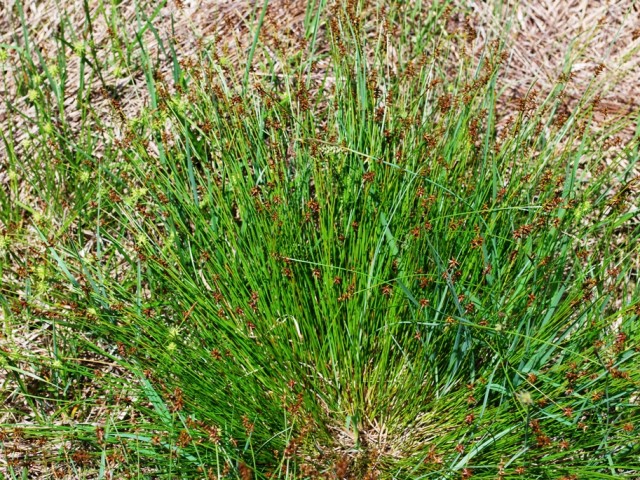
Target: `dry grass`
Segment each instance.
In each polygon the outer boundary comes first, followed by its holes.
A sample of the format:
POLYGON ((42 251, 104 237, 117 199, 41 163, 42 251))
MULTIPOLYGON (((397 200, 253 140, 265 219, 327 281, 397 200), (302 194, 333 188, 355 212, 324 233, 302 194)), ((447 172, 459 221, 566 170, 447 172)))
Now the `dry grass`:
MULTIPOLYGON (((640 8, 634 0, 613 2, 596 0, 555 1, 544 0, 533 2, 508 2, 504 18, 510 17, 513 23, 508 39, 511 56, 509 65, 503 77, 507 86, 522 96, 532 85, 543 91, 553 88, 569 59, 573 62, 572 73, 573 81, 567 95, 573 99, 578 99, 595 76, 604 87, 603 106, 614 112, 627 112, 638 106, 637 92, 640 87, 640 58, 635 54, 640 44, 640 8), (573 44, 573 52, 568 59, 567 48, 573 44), (514 14, 507 13, 511 8, 514 14)), ((473 2, 472 8, 487 28, 499 28, 504 25, 485 3, 473 2)))
MULTIPOLYGON (((239 65, 239 58, 248 47, 252 39, 248 21, 254 9, 261 6, 238 0, 223 2, 208 0, 202 2, 178 1, 171 0, 155 13, 156 3, 152 2, 144 10, 144 14, 151 16, 156 13, 152 22, 162 40, 172 37, 178 46, 177 54, 181 61, 186 61, 196 53, 202 44, 215 41, 220 54, 227 57, 231 65, 239 65)), ((126 115, 133 116, 148 102, 147 92, 141 72, 117 72, 113 65, 109 68, 108 58, 100 57, 101 47, 112 41, 106 20, 111 14, 111 7, 95 0, 91 0, 89 9, 94 20, 92 40, 97 47, 99 61, 107 67, 102 75, 106 85, 115 89, 126 115)), ((56 1, 26 2, 24 13, 32 43, 53 56, 56 46, 55 36, 62 18, 67 18, 72 25, 65 27, 80 32, 86 30, 84 9, 82 0, 61 3, 56 1)), ((290 38, 293 31, 296 36, 301 36, 306 3, 299 0, 275 0, 270 3, 264 30, 266 35, 290 38)), ((15 34, 21 34, 21 22, 17 14, 14 0, 3 0, 4 4, 0 8, 0 31, 4 32, 0 37, 0 43, 13 44, 15 34)), ((79 114, 72 100, 77 93, 79 82, 79 60, 77 54, 69 59, 67 74, 67 95, 70 100, 66 114, 70 124, 79 122, 79 114)), ((7 82, 1 95, 17 109, 29 112, 24 96, 20 98, 11 72, 19 69, 13 57, 4 68, 7 82)), ((134 38, 134 28, 136 24, 136 0, 126 0, 117 5, 118 13, 125 21, 119 34, 134 38)), ((155 35, 147 28, 142 40, 152 59, 159 54, 158 42, 155 35)), ((0 104, 0 125, 5 126, 11 122, 21 123, 20 119, 8 112, 6 102, 0 104)), ((110 111, 110 100, 104 97, 96 99, 96 111, 106 113, 110 111)), ((159 73, 166 77, 172 67, 170 62, 162 62, 159 73)), ((93 82, 96 90, 103 86, 100 78, 94 77, 93 82)), ((91 71, 86 71, 84 81, 90 81, 91 71)), ((22 132, 20 139, 27 133, 22 132)))
MULTIPOLYGON (((569 59, 573 63, 571 84, 567 90, 567 108, 573 108, 592 81, 603 85, 600 111, 596 119, 603 122, 613 115, 625 114, 640 106, 640 55, 635 55, 640 45, 640 8, 635 0, 625 0, 614 2, 598 0, 552 1, 509 1, 499 7, 497 2, 467 2, 456 0, 460 20, 467 14, 478 33, 475 52, 479 55, 490 33, 501 32, 511 54, 508 65, 501 78, 514 100, 524 97, 532 87, 544 94, 556 84, 569 59), (510 23, 510 29, 506 33, 504 27, 510 23)), ((161 39, 171 37, 177 40, 179 59, 186 60, 193 56, 203 42, 216 41, 219 52, 227 57, 231 65, 236 65, 252 41, 249 23, 253 10, 261 6, 255 2, 234 0, 225 2, 206 0, 202 2, 171 0, 157 14, 153 22, 161 39)), ((63 17, 67 17, 76 31, 81 32, 85 26, 83 1, 59 2, 49 0, 41 2, 26 2, 24 13, 32 41, 45 52, 53 53, 55 48, 55 34, 63 17)), ((270 0, 262 38, 277 38, 289 44, 284 47, 294 48, 290 39, 302 37, 304 17, 308 2, 297 0, 270 0)), ((135 115, 148 100, 143 78, 134 72, 125 72, 115 76, 113 69, 105 74, 105 82, 117 90, 126 115, 135 115)), ((0 13, 0 43, 12 43, 13 38, 21 29, 15 6, 15 0, 3 0, 0 13)), ((89 0, 89 8, 93 17, 93 40, 98 47, 110 41, 106 19, 110 13, 110 7, 95 0, 89 0)), ((136 17, 135 1, 125 0, 118 5, 119 14, 128 21, 123 30, 132 36, 136 17)), ((11 75, 5 75, 9 80, 1 94, 18 108, 27 108, 23 98, 19 97, 11 75)), ((78 57, 70 60, 68 75, 68 97, 72 99, 79 83, 78 57)), ((10 122, 19 122, 3 102, 0 106, 0 126, 4 127, 10 122)), ((158 41, 148 29, 143 42, 154 57, 158 52, 158 41)), ((109 99, 100 97, 96 102, 98 111, 109 112, 109 99)), ((79 115, 70 101, 67 113, 70 123, 77 122, 79 115)), ((164 75, 172 68, 168 61, 160 67, 164 75)), ((4 67, 7 73, 17 66, 10 61, 4 67)), ((509 115, 509 105, 504 105, 503 115, 509 115)), ((155 7, 153 3, 146 10, 149 15, 155 7)), ((95 87, 100 87, 98 79, 94 78, 95 87)))

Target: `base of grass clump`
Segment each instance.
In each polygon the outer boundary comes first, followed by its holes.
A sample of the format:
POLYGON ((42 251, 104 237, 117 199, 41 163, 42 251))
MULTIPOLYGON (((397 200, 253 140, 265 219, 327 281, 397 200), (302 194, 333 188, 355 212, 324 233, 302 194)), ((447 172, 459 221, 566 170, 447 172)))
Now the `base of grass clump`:
POLYGON ((233 75, 227 63, 205 52, 187 65, 176 64, 172 86, 146 72, 153 103, 139 117, 124 120, 118 135, 113 130, 103 158, 91 162, 92 174, 82 176, 82 191, 70 196, 75 217, 53 238, 44 221, 35 224, 48 250, 31 276, 17 275, 29 297, 21 308, 42 312, 73 348, 92 350, 122 368, 131 413, 127 417, 64 431, 86 443, 89 460, 124 450, 148 477, 215 478, 504 478, 512 474, 534 478, 605 478, 637 472, 639 451, 633 435, 638 423, 638 304, 635 209, 637 148, 622 145, 608 167, 599 165, 604 150, 616 143, 589 130, 595 92, 586 91, 582 105, 568 116, 556 113, 565 82, 546 97, 521 102, 514 122, 496 131, 497 76, 506 57, 495 43, 478 63, 463 55, 455 78, 441 69, 451 37, 436 18, 408 20, 400 26, 424 29, 425 45, 409 42, 394 74, 389 71, 385 34, 372 41, 363 34, 368 24, 351 8, 334 10, 325 33, 330 52, 323 56, 312 46, 275 75, 276 65, 252 47, 249 60, 262 75, 233 75), (312 65, 320 56, 328 65, 321 82, 312 65), (626 243, 611 246, 624 227, 626 243))

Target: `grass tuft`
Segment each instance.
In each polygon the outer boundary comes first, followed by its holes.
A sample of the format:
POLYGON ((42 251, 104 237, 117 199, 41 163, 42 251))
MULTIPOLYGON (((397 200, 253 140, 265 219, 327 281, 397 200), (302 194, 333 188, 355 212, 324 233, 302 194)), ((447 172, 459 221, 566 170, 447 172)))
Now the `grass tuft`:
POLYGON ((0 81, 16 84, 18 99, 5 102, 14 121, 2 135, 6 159, 0 203, 3 329, 0 356, 7 408, 2 414, 2 469, 9 479, 61 474, 71 478, 504 478, 618 478, 640 474, 638 364, 640 301, 638 282, 638 134, 627 140, 618 135, 634 117, 594 128, 593 120, 600 97, 591 84, 572 111, 563 103, 568 73, 548 92, 534 90, 508 104, 498 86, 509 52, 499 39, 487 44, 478 58, 466 47, 477 38, 472 24, 446 3, 366 6, 352 1, 326 6, 324 1, 305 12, 305 31, 287 45, 273 32, 268 1, 255 5, 247 60, 238 69, 216 45, 202 43, 195 57, 179 58, 175 42, 162 38, 152 23, 159 10, 139 4, 135 36, 116 35, 121 24, 117 9, 83 7, 88 18, 105 18, 113 30, 110 40, 96 44, 91 21, 82 35, 61 28, 56 53, 40 51, 24 31, 0 51, 15 62, 12 80, 0 68, 0 81), (137 114, 128 114, 108 65, 116 65, 147 100, 137 114), (72 89, 66 76, 72 58, 83 72, 72 89), (109 102, 109 115, 99 111, 91 101, 100 94, 109 102), (145 34, 156 38, 158 54, 144 44, 145 34), (506 121, 497 111, 506 101, 512 112, 506 121), (40 460, 30 457, 37 449, 48 452, 40 460))

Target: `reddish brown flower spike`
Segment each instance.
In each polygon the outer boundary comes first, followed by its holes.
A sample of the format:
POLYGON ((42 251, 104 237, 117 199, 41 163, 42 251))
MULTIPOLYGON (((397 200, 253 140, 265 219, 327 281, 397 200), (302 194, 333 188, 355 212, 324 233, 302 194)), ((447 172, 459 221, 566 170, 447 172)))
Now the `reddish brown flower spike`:
POLYGON ((540 427, 540 423, 538 419, 534 419, 530 421, 529 425, 531 429, 532 429, 534 433, 537 433, 541 431, 540 427))
POLYGON ((251 480, 254 478, 252 469, 243 462, 238 467, 241 480, 251 480))
POLYGON ((366 183, 371 183, 374 181, 375 175, 375 171, 370 171, 363 174, 363 182, 366 183))
POLYGON ((546 435, 542 434, 540 434, 536 436, 536 443, 538 447, 543 447, 548 446, 552 443, 550 438, 546 435))
POLYGON ((186 430, 182 430, 179 436, 178 442, 177 442, 179 446, 183 448, 187 446, 191 442, 192 438, 186 430))
POLYGON ((172 406, 171 411, 173 412, 177 412, 182 410, 184 406, 183 391, 178 387, 177 386, 174 390, 172 397, 172 406))

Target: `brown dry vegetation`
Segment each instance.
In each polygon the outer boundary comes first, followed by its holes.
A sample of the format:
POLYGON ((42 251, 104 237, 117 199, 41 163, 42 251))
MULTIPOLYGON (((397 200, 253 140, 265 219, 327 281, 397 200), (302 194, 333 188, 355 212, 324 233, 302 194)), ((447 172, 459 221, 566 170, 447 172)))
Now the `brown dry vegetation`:
MULTIPOLYGON (((464 28, 467 22, 476 30, 478 37, 473 46, 474 54, 480 55, 488 37, 497 35, 504 38, 510 57, 501 79, 513 99, 523 99, 532 88, 543 95, 554 86, 570 63, 572 82, 567 90, 567 109, 574 107, 592 81, 602 85, 600 118, 629 113, 639 105, 640 73, 640 55, 636 55, 640 42, 640 8, 634 0, 612 1, 594 0, 511 2, 457 2, 449 29, 464 28)), ((243 1, 213 1, 193 2, 172 0, 160 8, 153 22, 160 38, 176 39, 178 58, 186 62, 204 45, 215 42, 218 52, 239 69, 245 52, 251 42, 250 16, 259 5, 243 1)), ((55 36, 64 17, 70 22, 64 28, 75 30, 82 38, 88 36, 83 1, 75 0, 71 2, 25 2, 24 11, 32 42, 53 55, 56 47, 55 36)), ((294 53, 298 47, 296 41, 302 38, 305 13, 311 2, 296 0, 271 0, 261 34, 261 41, 294 53)), ((134 115, 147 100, 141 72, 122 72, 106 58, 97 58, 106 68, 101 78, 92 78, 96 87, 106 86, 114 89, 127 115, 134 115)), ((94 0, 88 3, 93 22, 90 39, 99 48, 112 40, 105 20, 110 14, 110 6, 94 0)), ((16 36, 20 38, 20 18, 16 15, 15 0, 3 0, 0 11, 0 43, 11 44, 16 36)), ((72 100, 79 81, 78 58, 71 55, 68 71, 69 121, 78 121, 72 100)), ((132 35, 136 17, 135 1, 125 0, 116 7, 125 21, 119 35, 132 35)), ((17 108, 25 106, 10 73, 1 94, 17 108)), ((157 37, 148 29, 142 41, 152 55, 158 53, 157 37)), ((4 101, 0 106, 0 125, 21 121, 8 112, 4 101)), ((106 113, 109 109, 109 99, 97 97, 95 101, 106 113)), ((159 67, 165 76, 172 66, 164 61, 159 67)), ((10 61, 3 67, 7 74, 18 67, 10 61)), ((149 5, 145 14, 151 15, 155 5, 149 5)), ((504 115, 509 115, 509 105, 504 105, 504 115)), ((85 72, 86 80, 90 80, 91 70, 85 72)))

